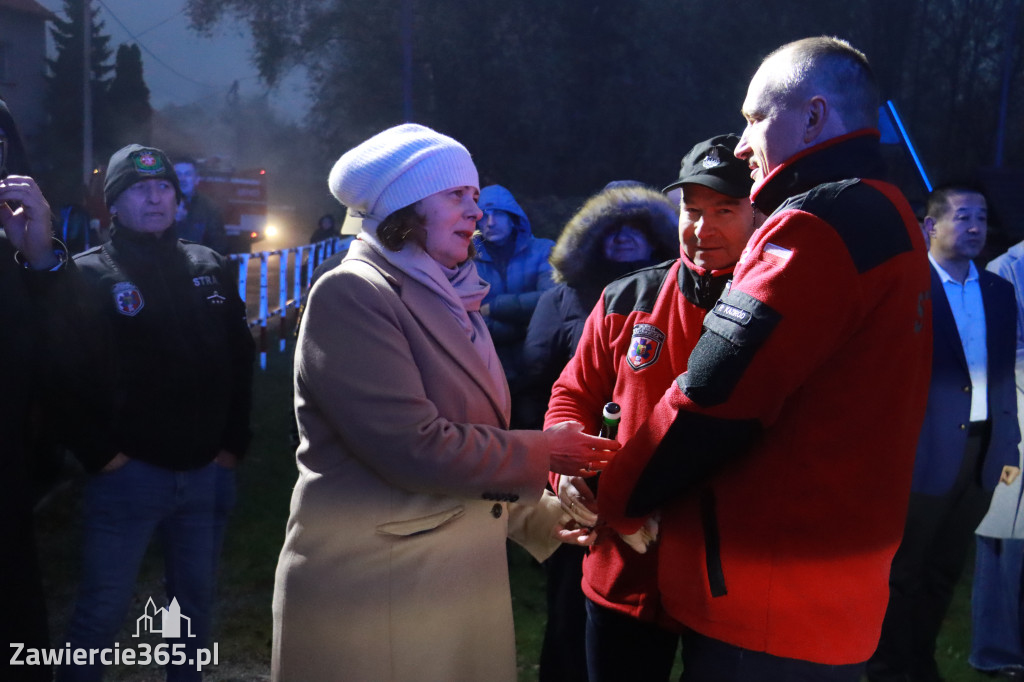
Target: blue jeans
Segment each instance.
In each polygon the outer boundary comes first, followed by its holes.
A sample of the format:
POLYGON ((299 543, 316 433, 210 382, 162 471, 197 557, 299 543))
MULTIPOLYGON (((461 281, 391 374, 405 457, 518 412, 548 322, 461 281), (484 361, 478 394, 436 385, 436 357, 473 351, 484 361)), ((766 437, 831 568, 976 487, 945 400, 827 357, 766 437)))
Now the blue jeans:
MULTIPOLYGON (((133 459, 117 470, 91 477, 86 485, 83 503, 83 542, 79 597, 66 635, 72 649, 113 648, 116 637, 127 617, 142 622, 143 612, 130 612, 141 561, 154 534, 159 534, 165 562, 166 605, 176 598, 181 614, 181 637, 164 639, 168 645, 183 644, 186 658, 195 660, 197 648, 208 648, 217 565, 228 514, 234 503, 234 473, 214 463, 193 471, 175 472, 133 459)), ((57 679, 69 681, 101 681, 104 667, 97 662, 93 665, 63 667, 57 679)), ((195 665, 167 666, 168 681, 203 679, 195 665)), ((138 630, 132 621, 121 647, 132 647, 137 641, 130 636, 138 630)), ((139 595, 142 608, 153 595, 139 595)), ((158 597, 153 600, 157 609, 165 605, 158 597)), ((158 615, 153 624, 161 622, 158 615)))
POLYGON ((1024 650, 1022 646, 1021 609, 1021 586, 1024 563, 1024 540, 1000 539, 977 536, 976 544, 977 550, 972 592, 972 649, 969 659, 970 666, 980 670, 990 671, 1012 666, 1024 666, 1024 650))

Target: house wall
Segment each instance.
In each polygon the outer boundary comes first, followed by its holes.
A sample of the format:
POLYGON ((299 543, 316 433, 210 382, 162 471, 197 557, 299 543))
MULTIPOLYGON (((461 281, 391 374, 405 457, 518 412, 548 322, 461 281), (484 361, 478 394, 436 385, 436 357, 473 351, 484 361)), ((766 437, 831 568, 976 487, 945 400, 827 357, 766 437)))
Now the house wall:
POLYGON ((0 5, 0 88, 0 96, 5 100, 13 115, 29 150, 30 158, 37 154, 44 119, 45 67, 46 49, 46 21, 44 16, 12 10, 0 5))

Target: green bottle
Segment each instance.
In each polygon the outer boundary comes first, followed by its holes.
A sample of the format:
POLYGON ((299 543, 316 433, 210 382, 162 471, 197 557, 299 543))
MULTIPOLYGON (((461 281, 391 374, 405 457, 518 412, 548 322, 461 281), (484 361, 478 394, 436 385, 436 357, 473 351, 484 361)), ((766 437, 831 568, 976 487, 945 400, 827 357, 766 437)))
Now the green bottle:
POLYGON ((598 435, 603 438, 613 439, 617 438, 618 427, 621 419, 621 409, 620 405, 614 402, 609 402, 604 405, 602 413, 602 425, 598 435))
MULTIPOLYGON (((615 440, 617 436, 618 429, 621 418, 621 408, 619 404, 614 402, 609 402, 604 405, 602 412, 602 423, 598 434, 600 437, 615 440)), ((596 496, 600 474, 594 476, 586 479, 588 485, 596 496)))

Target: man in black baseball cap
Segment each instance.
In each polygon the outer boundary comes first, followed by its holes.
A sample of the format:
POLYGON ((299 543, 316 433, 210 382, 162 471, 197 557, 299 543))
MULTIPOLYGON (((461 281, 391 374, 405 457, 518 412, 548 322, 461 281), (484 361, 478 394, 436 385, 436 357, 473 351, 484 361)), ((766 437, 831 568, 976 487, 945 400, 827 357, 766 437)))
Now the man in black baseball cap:
POLYGON ((752 182, 747 165, 732 154, 740 138, 733 133, 715 137, 694 146, 682 159, 678 180, 665 188, 665 193, 677 187, 681 189, 679 233, 683 254, 697 267, 706 271, 730 270, 741 254, 754 228, 754 218, 749 198, 752 182))
MULTIPOLYGON (((603 402, 615 401, 623 408, 618 441, 626 443, 649 416, 659 397, 687 368, 687 360, 701 334, 704 317, 716 303, 732 275, 733 268, 754 229, 753 210, 748 196, 752 183, 747 165, 732 154, 739 139, 737 135, 721 135, 695 145, 682 159, 679 179, 664 190, 681 189, 679 230, 682 258, 630 274, 611 283, 592 312, 576 353, 553 387, 545 426, 573 420, 595 430, 603 402)), ((650 519, 641 531, 625 538, 604 529, 601 541, 592 545, 584 561, 582 585, 587 598, 587 659, 589 680, 668 680, 680 636, 660 607, 656 555, 646 551, 657 535, 657 523, 650 519)), ((581 527, 594 527, 597 512, 593 493, 584 478, 562 476, 558 482, 558 494, 565 509, 581 527)))

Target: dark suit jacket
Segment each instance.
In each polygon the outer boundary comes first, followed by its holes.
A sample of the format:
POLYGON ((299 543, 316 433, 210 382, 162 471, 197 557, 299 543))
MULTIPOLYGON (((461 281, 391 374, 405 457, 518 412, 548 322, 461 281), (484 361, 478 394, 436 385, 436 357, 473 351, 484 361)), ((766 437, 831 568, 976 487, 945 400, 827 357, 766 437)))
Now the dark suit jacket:
MULTIPOLYGON (((943 495, 951 489, 960 467, 966 444, 971 402, 971 381, 961 341, 941 279, 932 265, 932 291, 934 342, 931 380, 926 414, 918 444, 912 489, 916 493, 943 495)), ((991 437, 983 461, 981 482, 985 489, 993 490, 1005 465, 1018 465, 1017 445, 1020 435, 1016 415, 1015 375, 1016 307, 1013 287, 1006 281, 984 270, 978 270, 985 314, 988 361, 988 414, 992 424, 991 437)))

